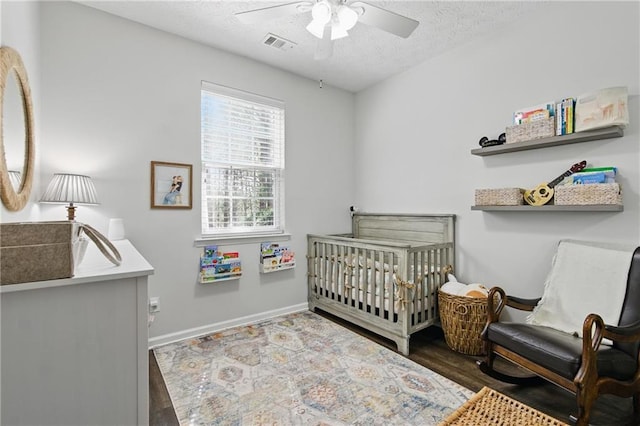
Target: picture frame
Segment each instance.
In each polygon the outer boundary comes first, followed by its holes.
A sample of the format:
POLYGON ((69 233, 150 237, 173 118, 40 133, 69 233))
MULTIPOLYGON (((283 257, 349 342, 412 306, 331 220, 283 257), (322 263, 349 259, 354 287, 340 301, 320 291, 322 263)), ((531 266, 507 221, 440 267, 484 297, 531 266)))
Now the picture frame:
POLYGON ((151 200, 150 207, 153 209, 192 209, 192 197, 193 193, 192 178, 192 164, 155 161, 151 161, 151 182, 150 195, 151 200))

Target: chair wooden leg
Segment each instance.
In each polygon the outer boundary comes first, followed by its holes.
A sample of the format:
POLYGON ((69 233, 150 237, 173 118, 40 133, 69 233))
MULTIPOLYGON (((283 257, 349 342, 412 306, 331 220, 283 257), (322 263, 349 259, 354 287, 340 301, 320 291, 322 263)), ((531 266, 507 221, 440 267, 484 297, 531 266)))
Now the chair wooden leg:
POLYGON ((597 390, 592 389, 588 390, 584 388, 578 388, 576 395, 576 399, 578 407, 578 414, 576 422, 576 426, 588 426, 592 407, 594 403, 597 398, 598 394, 597 390))
POLYGON ((493 351, 492 346, 490 343, 486 343, 485 346, 485 351, 486 355, 485 357, 485 361, 484 361, 489 368, 493 369, 493 366, 496 355, 493 351))

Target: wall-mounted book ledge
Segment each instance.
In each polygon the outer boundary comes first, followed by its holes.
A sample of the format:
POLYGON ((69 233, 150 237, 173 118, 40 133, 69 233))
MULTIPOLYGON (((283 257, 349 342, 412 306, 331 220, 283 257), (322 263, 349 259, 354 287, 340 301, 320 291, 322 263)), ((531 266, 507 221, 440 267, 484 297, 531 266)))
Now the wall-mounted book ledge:
POLYGON ((536 149, 590 141, 596 140, 622 137, 624 134, 623 127, 617 125, 604 128, 558 136, 526 141, 510 143, 482 148, 472 149, 471 154, 479 156, 487 156, 520 151, 536 149))

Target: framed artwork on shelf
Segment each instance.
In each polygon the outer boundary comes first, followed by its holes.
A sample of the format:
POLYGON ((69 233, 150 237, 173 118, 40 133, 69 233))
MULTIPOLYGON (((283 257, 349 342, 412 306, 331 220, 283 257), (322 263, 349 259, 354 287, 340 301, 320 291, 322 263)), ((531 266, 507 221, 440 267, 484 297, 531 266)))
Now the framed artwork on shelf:
POLYGON ((192 209, 192 165, 188 164, 155 161, 151 161, 151 208, 166 209, 192 209))

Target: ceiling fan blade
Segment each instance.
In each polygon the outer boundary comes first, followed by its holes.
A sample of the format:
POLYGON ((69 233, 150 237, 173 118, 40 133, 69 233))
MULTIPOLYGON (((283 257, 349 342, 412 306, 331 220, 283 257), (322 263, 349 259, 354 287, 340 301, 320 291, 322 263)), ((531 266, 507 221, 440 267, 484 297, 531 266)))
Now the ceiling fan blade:
POLYGON ((361 12, 358 21, 367 25, 373 26, 401 37, 406 38, 410 35, 419 24, 419 21, 409 18, 361 1, 357 1, 348 5, 361 12))
POLYGON ((292 15, 310 10, 313 4, 311 1, 298 1, 290 3, 242 12, 235 13, 235 16, 242 22, 246 24, 254 24, 269 20, 275 19, 281 17, 292 15))
POLYGON ((333 42, 331 39, 331 25, 325 25, 323 33, 323 39, 318 40, 314 57, 315 60, 322 60, 327 59, 332 56, 333 50, 333 42))

